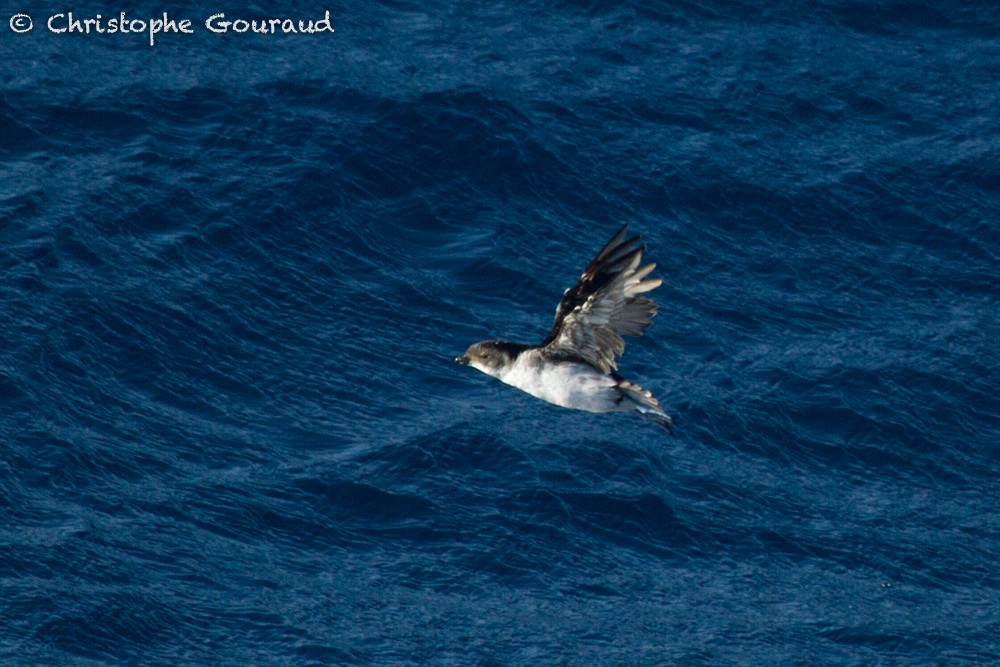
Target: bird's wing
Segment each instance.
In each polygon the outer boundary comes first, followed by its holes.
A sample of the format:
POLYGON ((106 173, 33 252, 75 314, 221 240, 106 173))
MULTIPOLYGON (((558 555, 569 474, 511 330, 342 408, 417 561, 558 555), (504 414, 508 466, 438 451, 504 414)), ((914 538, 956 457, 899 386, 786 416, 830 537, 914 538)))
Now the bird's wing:
POLYGON ((639 295, 661 285, 662 279, 643 280, 655 267, 655 263, 639 267, 645 246, 638 245, 639 236, 625 239, 628 230, 627 225, 620 229, 588 265, 575 286, 565 292, 557 308, 554 325, 542 345, 550 351, 580 357, 606 374, 617 367, 615 359, 625 350, 622 335, 639 336, 656 312, 656 304, 649 299, 639 295))

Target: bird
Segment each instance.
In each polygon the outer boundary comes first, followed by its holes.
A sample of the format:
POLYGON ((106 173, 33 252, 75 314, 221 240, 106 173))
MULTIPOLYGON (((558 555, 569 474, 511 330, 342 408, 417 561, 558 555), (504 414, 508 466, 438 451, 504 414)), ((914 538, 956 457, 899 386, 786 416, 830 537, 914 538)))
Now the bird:
POLYGON ((562 407, 596 413, 632 412, 672 433, 674 422, 650 391, 618 375, 616 359, 624 352, 624 336, 640 336, 656 313, 657 305, 643 294, 661 286, 662 278, 646 278, 655 268, 655 264, 640 266, 645 246, 637 235, 628 238, 628 224, 622 226, 589 263, 574 286, 565 290, 556 310, 554 324, 545 339, 538 346, 493 339, 474 343, 454 362, 472 367, 542 400, 562 407))

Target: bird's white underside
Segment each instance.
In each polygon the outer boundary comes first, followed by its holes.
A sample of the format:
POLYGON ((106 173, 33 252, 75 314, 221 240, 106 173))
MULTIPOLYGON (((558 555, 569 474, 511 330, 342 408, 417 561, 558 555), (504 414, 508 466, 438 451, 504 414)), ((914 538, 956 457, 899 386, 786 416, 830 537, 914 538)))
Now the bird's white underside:
POLYGON ((519 356, 514 363, 496 375, 500 380, 547 402, 568 408, 600 413, 624 410, 631 407, 620 403, 620 393, 614 388, 618 381, 585 363, 563 361, 554 363, 541 360, 541 351, 530 351, 519 356))

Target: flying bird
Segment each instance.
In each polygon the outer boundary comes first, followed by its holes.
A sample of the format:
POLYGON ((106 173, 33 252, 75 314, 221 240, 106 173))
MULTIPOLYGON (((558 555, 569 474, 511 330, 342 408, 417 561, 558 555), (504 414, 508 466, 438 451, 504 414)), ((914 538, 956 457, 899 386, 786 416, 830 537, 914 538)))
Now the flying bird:
POLYGON ((472 344, 463 355, 455 359, 456 363, 470 366, 543 400, 563 407, 598 413, 635 411, 642 417, 672 432, 673 420, 663 410, 651 392, 617 374, 616 358, 624 351, 623 335, 640 336, 656 312, 656 304, 643 294, 660 286, 663 279, 646 279, 656 264, 640 265, 645 246, 639 244, 639 235, 626 239, 628 228, 625 224, 588 264, 575 286, 565 291, 557 307, 553 327, 545 339, 535 346, 499 340, 488 340, 472 344))

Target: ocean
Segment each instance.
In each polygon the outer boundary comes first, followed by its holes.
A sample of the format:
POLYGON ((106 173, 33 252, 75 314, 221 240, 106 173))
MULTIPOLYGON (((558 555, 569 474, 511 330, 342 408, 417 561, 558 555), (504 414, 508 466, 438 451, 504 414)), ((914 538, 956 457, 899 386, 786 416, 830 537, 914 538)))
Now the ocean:
POLYGON ((252 3, 244 8, 179 0, 168 5, 8 7, 0 26, 0 660, 2 665, 994 665, 1000 656, 1000 4, 917 0, 525 2, 252 3), (652 293, 660 312, 643 337, 628 339, 619 372, 652 391, 676 421, 675 436, 633 417, 561 410, 452 361, 485 337, 537 343, 547 334, 559 297, 621 224, 641 235, 663 285, 652 293), (298 32, 325 19, 333 31, 298 32))

